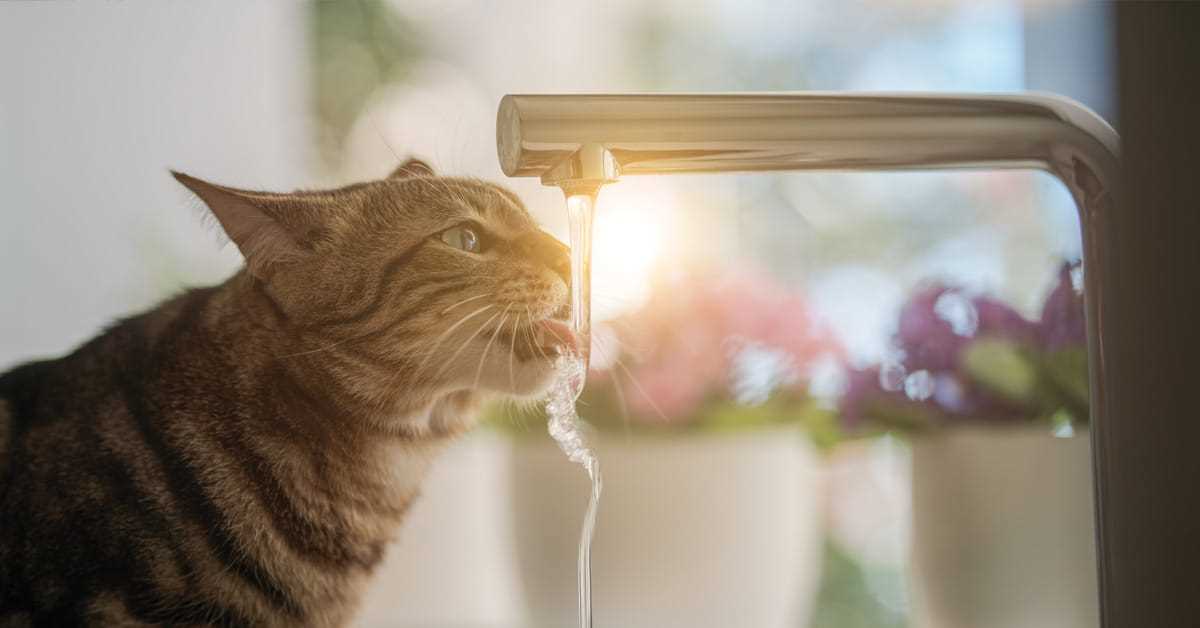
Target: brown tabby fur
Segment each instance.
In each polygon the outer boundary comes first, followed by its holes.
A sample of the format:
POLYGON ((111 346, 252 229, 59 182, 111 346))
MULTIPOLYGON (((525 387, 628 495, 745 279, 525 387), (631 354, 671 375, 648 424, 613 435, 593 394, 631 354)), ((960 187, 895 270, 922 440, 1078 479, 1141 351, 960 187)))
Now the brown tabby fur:
POLYGON ((562 316, 567 297, 566 248, 539 230, 515 195, 499 187, 474 180, 435 177, 422 162, 410 161, 388 178, 329 191, 276 194, 236 191, 175 174, 205 202, 247 259, 247 267, 219 286, 189 291, 145 313, 123 320, 64 358, 26 364, 0 376, 0 625, 344 625, 352 618, 358 598, 417 493, 424 471, 449 438, 469 428, 483 390, 528 397, 545 389, 553 370, 533 330, 538 320, 562 316), (447 229, 470 220, 486 231, 491 247, 478 255, 456 249, 438 238, 447 229))

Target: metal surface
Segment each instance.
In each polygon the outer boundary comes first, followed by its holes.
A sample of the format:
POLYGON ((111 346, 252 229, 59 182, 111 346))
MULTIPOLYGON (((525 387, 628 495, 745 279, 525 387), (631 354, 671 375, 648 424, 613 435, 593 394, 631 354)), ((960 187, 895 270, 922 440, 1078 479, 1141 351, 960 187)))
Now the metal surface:
POLYGON ((1077 102, 1051 95, 994 96, 990 95, 800 93, 794 94, 564 95, 508 95, 501 100, 497 123, 497 146, 502 169, 508 176, 534 176, 566 190, 594 189, 620 175, 797 170, 885 170, 983 168, 1038 168, 1052 173, 1069 188, 1080 211, 1083 234, 1090 379, 1093 466, 1102 616, 1108 617, 1105 603, 1113 577, 1105 540, 1109 523, 1127 520, 1130 514, 1107 509, 1106 489, 1118 470, 1109 467, 1115 444, 1110 437, 1109 395, 1134 394, 1108 369, 1108 337, 1130 331, 1107 326, 1102 312, 1114 309, 1120 288, 1113 285, 1112 235, 1107 226, 1118 196, 1119 138, 1107 123, 1077 102))
POLYGON ((1071 159, 1081 158, 1094 170, 1112 174, 1118 138, 1103 120, 1074 102, 1054 96, 1003 96, 804 93, 800 94, 610 95, 508 95, 500 102, 497 125, 497 146, 502 169, 508 176, 536 176, 552 186, 579 179, 612 179, 619 175, 708 172, 795 170, 861 170, 977 167, 1039 167, 1056 171, 1071 167, 1071 159), (612 163, 585 173, 581 157, 600 148, 611 154, 612 163))
POLYGON ((1099 295, 1107 390, 1105 431, 1098 456, 1103 465, 1099 479, 1105 491, 1103 543, 1106 573, 1104 624, 1110 628, 1191 628, 1200 625, 1200 502, 1197 485, 1200 480, 1200 418, 1197 380, 1200 375, 1200 245, 1200 214, 1197 210, 1200 80, 1200 3, 1129 3, 1115 3, 1119 125, 1123 139, 1122 193, 1112 211, 1101 216, 1105 237, 1096 243, 1105 292, 1099 295))

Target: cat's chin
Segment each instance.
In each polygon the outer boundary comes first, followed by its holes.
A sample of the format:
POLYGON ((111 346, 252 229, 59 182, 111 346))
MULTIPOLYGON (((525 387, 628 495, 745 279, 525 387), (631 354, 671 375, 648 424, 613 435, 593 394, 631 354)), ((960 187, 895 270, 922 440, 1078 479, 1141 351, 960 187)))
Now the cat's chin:
POLYGON ((545 397, 557 376, 557 371, 552 360, 534 360, 520 365, 521 376, 514 382, 507 381, 507 374, 500 374, 497 387, 507 394, 518 399, 530 400, 545 397))
POLYGON ((510 397, 517 400, 535 400, 543 397, 547 394, 557 375, 554 361, 550 359, 533 359, 522 361, 515 361, 511 370, 506 361, 501 361, 492 368, 484 370, 478 382, 478 387, 510 397))
POLYGON ((461 356, 448 376, 447 384, 452 388, 462 387, 501 394, 520 400, 530 400, 545 397, 558 374, 557 365, 562 354, 571 350, 574 345, 573 335, 565 324, 555 321, 552 325, 543 320, 532 332, 524 329, 518 334, 505 334, 504 329, 486 341, 480 340, 461 356))

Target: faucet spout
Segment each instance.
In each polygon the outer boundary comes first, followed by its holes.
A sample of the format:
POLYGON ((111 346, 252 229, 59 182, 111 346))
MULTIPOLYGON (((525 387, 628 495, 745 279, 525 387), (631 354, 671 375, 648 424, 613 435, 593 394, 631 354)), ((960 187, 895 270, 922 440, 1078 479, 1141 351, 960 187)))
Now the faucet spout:
POLYGON ((600 144, 589 143, 581 146, 578 150, 543 173, 541 179, 544 185, 561 187, 567 196, 580 195, 596 196, 602 185, 614 182, 619 178, 620 168, 613 154, 600 144))
POLYGON ((501 166, 506 176, 538 176, 548 185, 595 189, 621 175, 708 172, 803 170, 880 170, 980 168, 1039 168, 1052 171, 1074 188, 1073 174, 1081 163, 1105 183, 1115 182, 1119 148, 1116 134, 1100 117, 1073 101, 1052 95, 957 95, 949 94, 763 93, 757 94, 507 95, 500 102, 497 121, 497 145, 501 166))
MULTIPOLYGON (((552 150, 544 150, 535 143, 529 144, 527 136, 528 112, 523 112, 517 97, 509 95, 502 99, 497 118, 497 145, 502 169, 507 176, 539 176, 545 185, 561 187, 568 197, 581 194, 594 197, 602 185, 616 181, 620 174, 619 163, 602 142, 556 142, 552 150)), ((569 129, 561 129, 569 134, 569 129)), ((541 122, 532 122, 536 126, 541 122)))

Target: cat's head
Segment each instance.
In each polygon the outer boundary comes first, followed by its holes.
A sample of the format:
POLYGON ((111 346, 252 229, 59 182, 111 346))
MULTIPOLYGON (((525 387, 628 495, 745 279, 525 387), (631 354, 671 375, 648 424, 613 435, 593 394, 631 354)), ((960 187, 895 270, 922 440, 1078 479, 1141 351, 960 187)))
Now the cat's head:
POLYGON ((272 309, 280 332, 289 336, 289 356, 303 353, 320 364, 356 397, 382 405, 408 394, 436 395, 479 388, 524 397, 540 394, 552 380, 554 356, 574 346, 568 326, 569 249, 539 228, 516 195, 497 185, 473 179, 438 177, 425 163, 411 159, 387 178, 331 190, 284 193, 251 192, 214 185, 177 172, 176 178, 200 197, 241 252, 260 298, 272 309))

